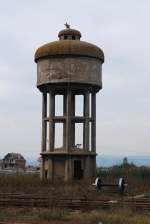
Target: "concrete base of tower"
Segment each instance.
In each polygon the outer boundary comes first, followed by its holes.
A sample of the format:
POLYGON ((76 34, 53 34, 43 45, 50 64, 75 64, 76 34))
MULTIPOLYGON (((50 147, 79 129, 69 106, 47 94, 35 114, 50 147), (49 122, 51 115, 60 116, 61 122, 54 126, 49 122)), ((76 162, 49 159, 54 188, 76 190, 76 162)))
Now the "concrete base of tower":
POLYGON ((75 180, 90 179, 96 176, 96 154, 77 155, 67 154, 58 154, 44 153, 42 154, 41 171, 41 178, 44 179, 55 180, 66 181, 75 180))

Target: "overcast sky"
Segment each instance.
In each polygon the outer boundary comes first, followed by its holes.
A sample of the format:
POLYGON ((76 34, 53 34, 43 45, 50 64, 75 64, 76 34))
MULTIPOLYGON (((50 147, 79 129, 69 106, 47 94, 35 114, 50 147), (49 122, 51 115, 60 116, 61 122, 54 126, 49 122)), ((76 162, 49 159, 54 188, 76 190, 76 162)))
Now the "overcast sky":
POLYGON ((9 152, 20 152, 26 157, 38 157, 40 152, 41 138, 41 94, 36 87, 36 65, 34 62, 34 54, 36 49, 45 43, 57 40, 57 34, 63 28, 66 21, 73 27, 81 31, 83 40, 94 43, 103 49, 105 56, 105 62, 103 65, 103 88, 97 95, 97 151, 99 154, 128 155, 134 154, 139 155, 150 155, 150 48, 150 0, 74 0, 76 1, 68 0, 32 0, 28 1, 12 0, 0 0, 0 107, 0 157, 9 152))

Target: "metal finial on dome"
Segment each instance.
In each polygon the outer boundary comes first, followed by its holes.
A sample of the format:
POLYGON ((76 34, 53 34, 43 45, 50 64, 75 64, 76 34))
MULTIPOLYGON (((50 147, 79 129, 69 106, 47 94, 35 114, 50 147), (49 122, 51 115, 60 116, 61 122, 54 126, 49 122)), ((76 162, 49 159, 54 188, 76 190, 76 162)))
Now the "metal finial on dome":
POLYGON ((70 26, 67 22, 63 25, 65 25, 67 29, 70 29, 70 26))

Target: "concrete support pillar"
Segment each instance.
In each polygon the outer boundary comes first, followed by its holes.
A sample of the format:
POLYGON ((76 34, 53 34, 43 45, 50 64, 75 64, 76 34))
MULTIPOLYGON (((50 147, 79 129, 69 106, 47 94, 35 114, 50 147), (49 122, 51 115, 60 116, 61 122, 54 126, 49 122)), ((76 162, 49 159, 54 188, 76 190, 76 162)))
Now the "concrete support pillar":
POLYGON ((96 155, 93 159, 93 174, 92 174, 94 178, 96 175, 96 155))
POLYGON ((91 112, 92 118, 91 133, 91 146, 92 152, 96 152, 96 93, 92 93, 91 100, 91 112))
POLYGON ((69 160, 67 158, 65 161, 65 175, 64 180, 67 181, 68 181, 69 177, 69 160))
POLYGON ((49 101, 50 99, 49 105, 50 109, 49 107, 49 151, 54 151, 55 135, 55 124, 54 120, 55 112, 55 94, 52 92, 50 92, 50 94, 49 101))
POLYGON ((92 171, 90 168, 90 159, 88 155, 85 159, 85 163, 84 172, 84 178, 87 179, 91 177, 91 173, 92 171))
POLYGON ((48 158, 48 172, 47 179, 52 180, 53 178, 53 163, 52 158, 48 158))
POLYGON ((43 179, 44 177, 44 160, 45 159, 41 158, 41 162, 40 173, 40 178, 43 179))
POLYGON ((47 116, 47 93, 44 92, 42 98, 42 150, 41 150, 42 152, 46 151, 46 138, 47 132, 46 134, 47 130, 46 127, 46 123, 45 119, 47 116))
POLYGON ((85 117, 84 126, 83 141, 83 148, 87 151, 89 151, 89 93, 86 93, 84 96, 84 119, 85 117))
MULTIPOLYGON (((75 122, 72 122, 72 146, 75 146, 75 122)), ((74 118, 75 114, 75 95, 72 95, 72 115, 74 118)))
POLYGON ((65 118, 65 122, 63 124, 63 148, 66 148, 66 95, 63 95, 63 115, 65 118))
POLYGON ((72 101, 72 95, 71 90, 69 90, 67 91, 67 95, 66 110, 66 116, 67 114, 66 119, 66 151, 69 152, 72 147, 72 135, 71 122, 72 108, 72 104, 71 99, 72 101))

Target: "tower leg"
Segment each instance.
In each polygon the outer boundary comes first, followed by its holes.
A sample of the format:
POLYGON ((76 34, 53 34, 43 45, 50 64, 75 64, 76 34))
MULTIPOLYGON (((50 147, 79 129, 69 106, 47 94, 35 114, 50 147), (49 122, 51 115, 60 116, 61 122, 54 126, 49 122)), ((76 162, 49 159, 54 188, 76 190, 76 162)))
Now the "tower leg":
POLYGON ((46 133, 47 135, 46 130, 47 132, 46 127, 46 123, 45 119, 47 116, 47 93, 44 92, 43 94, 42 101, 42 152, 46 151, 46 133))
MULTIPOLYGON (((47 116, 47 94, 48 93, 44 92, 42 98, 42 138, 41 147, 41 151, 44 152, 46 151, 46 143, 47 131, 47 127, 46 129, 47 124, 45 120, 45 119, 47 116)), ((45 175, 44 177, 44 159, 42 155, 41 161, 40 174, 40 178, 43 179, 44 179, 45 175)))
POLYGON ((66 105, 67 103, 66 107, 67 109, 66 113, 67 111, 66 124, 66 151, 69 152, 72 146, 72 142, 71 144, 72 139, 72 135, 71 122, 71 118, 72 112, 71 114, 72 110, 72 101, 71 103, 72 98, 72 94, 70 90, 68 90, 67 95, 67 100, 66 105))
MULTIPOLYGON (((72 146, 75 147, 75 122, 72 122, 72 146)), ((75 114, 75 95, 72 95, 72 115, 74 118, 75 114)))
POLYGON ((85 117, 84 126, 84 131, 83 135, 84 141, 83 139, 84 144, 83 148, 85 149, 83 150, 89 151, 89 93, 87 92, 84 96, 84 119, 85 117))
POLYGON ((54 120, 55 112, 55 97, 54 93, 50 92, 50 98, 49 107, 50 105, 49 112, 50 110, 49 115, 49 151, 54 151, 55 139, 55 124, 54 120))
POLYGON ((91 142, 92 148, 91 146, 92 152, 96 152, 96 93, 92 93, 92 97, 91 102, 92 106, 91 104, 92 108, 91 107, 92 111, 92 120, 91 135, 91 142))
MULTIPOLYGON (((63 149, 66 149, 66 118, 65 121, 63 123, 63 149)), ((63 95, 63 116, 66 117, 66 95, 63 95)))

